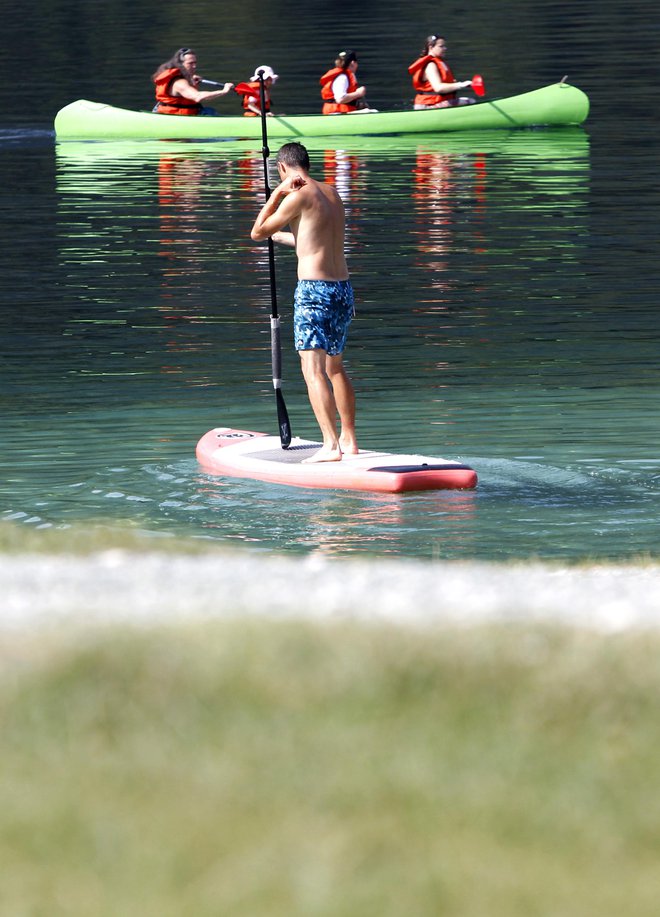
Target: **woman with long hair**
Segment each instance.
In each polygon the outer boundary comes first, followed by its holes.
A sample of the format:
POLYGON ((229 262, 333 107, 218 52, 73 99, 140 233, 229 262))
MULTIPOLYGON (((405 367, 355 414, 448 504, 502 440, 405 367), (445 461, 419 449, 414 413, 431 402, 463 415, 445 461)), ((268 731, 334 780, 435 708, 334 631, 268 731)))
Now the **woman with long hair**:
POLYGON ((234 83, 225 83, 222 89, 201 92, 198 87, 204 80, 197 75, 197 55, 191 48, 181 48, 168 60, 160 65, 152 77, 156 92, 156 104, 154 111, 164 114, 189 115, 212 114, 212 109, 205 109, 205 104, 221 97, 233 90, 234 83))

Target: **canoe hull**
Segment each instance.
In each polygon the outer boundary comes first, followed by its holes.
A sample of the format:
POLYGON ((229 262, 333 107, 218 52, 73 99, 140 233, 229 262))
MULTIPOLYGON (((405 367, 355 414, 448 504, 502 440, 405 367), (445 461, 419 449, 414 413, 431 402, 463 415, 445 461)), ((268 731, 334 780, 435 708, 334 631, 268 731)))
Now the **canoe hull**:
MULTIPOLYGON (((268 137, 279 140, 312 137, 357 136, 399 134, 425 134, 443 132, 508 129, 542 126, 580 125, 589 113, 589 98, 579 89, 566 83, 558 83, 516 96, 458 107, 425 111, 396 111, 337 116, 307 115, 268 118, 268 137)), ((60 110, 54 120, 57 140, 176 139, 192 140, 256 139, 261 137, 261 119, 229 116, 207 117, 186 117, 131 111, 88 100, 77 100, 60 110)))

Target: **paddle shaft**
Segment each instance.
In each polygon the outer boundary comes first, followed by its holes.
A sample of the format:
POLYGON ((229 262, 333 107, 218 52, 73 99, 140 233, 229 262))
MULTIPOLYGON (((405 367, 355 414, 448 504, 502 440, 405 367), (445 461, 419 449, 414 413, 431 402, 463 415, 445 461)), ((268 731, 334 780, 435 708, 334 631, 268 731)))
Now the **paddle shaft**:
POLYGON ((225 86, 226 84, 225 82, 221 82, 204 78, 200 78, 199 83, 220 88, 225 86))
MULTIPOLYGON (((271 297, 271 350, 273 385, 275 392, 277 405, 278 423, 282 448, 286 449, 291 444, 291 429, 287 410, 281 389, 282 379, 282 363, 280 329, 280 321, 278 313, 275 268, 274 244, 270 236, 267 241, 268 245, 268 253, 271 297)), ((266 201, 270 198, 271 192, 268 176, 268 160, 270 152, 268 147, 264 81, 263 72, 258 72, 259 86, 262 134, 262 153, 263 157, 265 193, 266 201)))

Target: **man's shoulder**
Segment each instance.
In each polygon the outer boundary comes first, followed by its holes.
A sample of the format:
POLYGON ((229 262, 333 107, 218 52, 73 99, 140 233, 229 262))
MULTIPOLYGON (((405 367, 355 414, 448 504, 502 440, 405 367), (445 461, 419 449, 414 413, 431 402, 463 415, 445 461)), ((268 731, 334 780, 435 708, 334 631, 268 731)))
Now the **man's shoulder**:
POLYGON ((321 196, 328 197, 328 190, 331 186, 323 182, 320 182, 310 176, 305 176, 305 184, 298 190, 299 200, 307 204, 311 204, 321 196))
POLYGON ((327 182, 319 181, 314 179, 313 184, 315 192, 322 195, 330 200, 337 201, 341 200, 336 188, 334 185, 327 182))

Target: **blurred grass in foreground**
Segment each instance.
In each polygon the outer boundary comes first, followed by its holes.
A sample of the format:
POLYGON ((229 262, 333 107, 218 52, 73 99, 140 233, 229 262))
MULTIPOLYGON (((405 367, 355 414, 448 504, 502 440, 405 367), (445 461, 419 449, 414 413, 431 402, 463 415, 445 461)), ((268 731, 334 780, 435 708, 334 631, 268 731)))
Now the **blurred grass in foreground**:
POLYGON ((225 554, 232 549, 206 538, 180 538, 161 533, 146 532, 128 523, 74 525, 70 527, 41 529, 35 529, 0 520, 0 553, 7 555, 18 554, 65 554, 83 556, 99 551, 117 549, 134 551, 140 553, 157 551, 163 553, 192 554, 204 552, 221 552, 225 554))
POLYGON ((252 620, 138 630, 109 629, 68 636, 4 636, 1 653, 0 913, 10 915, 161 917, 240 915, 263 917, 481 915, 488 917, 656 914, 660 897, 660 636, 637 634, 609 635, 509 626, 419 630, 351 623, 269 623, 252 620))

